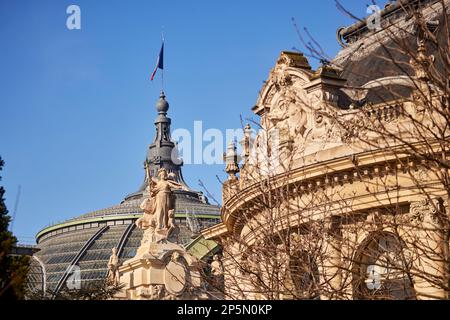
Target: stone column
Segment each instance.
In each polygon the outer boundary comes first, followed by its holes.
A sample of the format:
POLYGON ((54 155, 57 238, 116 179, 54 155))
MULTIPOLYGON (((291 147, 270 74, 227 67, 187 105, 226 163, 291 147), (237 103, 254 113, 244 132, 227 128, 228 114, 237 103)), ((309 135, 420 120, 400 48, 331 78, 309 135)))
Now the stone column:
POLYGON ((442 203, 439 199, 424 199, 420 201, 411 203, 409 216, 410 222, 411 238, 405 241, 413 241, 411 244, 413 252, 412 272, 414 280, 414 286, 418 299, 445 299, 447 295, 441 284, 447 285, 447 268, 445 255, 447 246, 443 223, 447 216, 443 214, 444 210, 442 203))
POLYGON ((330 220, 325 223, 324 247, 323 252, 322 265, 319 264, 320 280, 322 294, 321 295, 321 299, 325 300, 334 299, 338 299, 341 295, 342 285, 342 281, 341 262, 342 264, 341 252, 342 240, 341 229, 337 220, 330 220))

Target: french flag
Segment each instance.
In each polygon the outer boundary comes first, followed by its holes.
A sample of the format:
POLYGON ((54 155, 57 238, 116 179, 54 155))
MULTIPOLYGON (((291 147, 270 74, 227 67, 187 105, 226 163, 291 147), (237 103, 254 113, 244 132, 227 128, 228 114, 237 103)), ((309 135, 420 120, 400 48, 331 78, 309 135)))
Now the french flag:
POLYGON ((156 73, 158 69, 159 69, 163 70, 164 68, 163 60, 164 50, 164 42, 162 42, 161 50, 160 51, 157 61, 156 66, 151 76, 151 81, 153 81, 156 73))

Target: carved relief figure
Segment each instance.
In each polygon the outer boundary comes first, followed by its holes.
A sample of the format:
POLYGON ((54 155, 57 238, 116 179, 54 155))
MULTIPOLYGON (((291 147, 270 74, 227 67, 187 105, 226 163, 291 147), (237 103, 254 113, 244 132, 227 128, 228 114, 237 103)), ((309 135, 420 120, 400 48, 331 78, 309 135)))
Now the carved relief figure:
POLYGON ((173 242, 178 242, 178 238, 180 230, 178 226, 176 225, 175 220, 175 210, 171 209, 173 210, 169 210, 169 216, 168 225, 169 227, 167 235, 168 239, 173 240, 173 242))
POLYGON ((150 287, 151 291, 150 300, 161 300, 164 296, 164 285, 153 285, 151 286, 150 287))
POLYGON ((294 138, 300 135, 300 137, 305 137, 307 130, 307 114, 297 101, 298 99, 292 89, 286 89, 281 100, 279 101, 277 105, 272 106, 269 115, 270 121, 281 131, 280 136, 287 136, 291 138, 294 138))
POLYGON ((223 286, 224 278, 224 269, 223 264, 220 259, 219 254, 218 256, 217 254, 213 256, 213 260, 211 263, 211 276, 212 284, 216 287, 221 287, 223 286))
POLYGON ((223 276, 224 270, 224 268, 219 256, 217 254, 213 256, 213 260, 211 264, 211 274, 214 276, 218 277, 223 276))
POLYGON ((144 213, 143 217, 139 218, 136 222, 137 227, 144 230, 148 229, 152 224, 152 217, 153 213, 155 210, 155 198, 151 197, 151 194, 150 187, 146 187, 146 192, 150 195, 149 197, 144 199, 145 200, 141 203, 140 207, 144 212, 144 213))

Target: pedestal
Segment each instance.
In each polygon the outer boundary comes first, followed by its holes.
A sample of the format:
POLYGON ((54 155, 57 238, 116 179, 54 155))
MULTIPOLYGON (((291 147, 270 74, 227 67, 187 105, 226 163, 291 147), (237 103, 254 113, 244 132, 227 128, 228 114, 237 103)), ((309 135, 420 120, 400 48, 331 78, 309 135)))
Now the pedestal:
POLYGON ((153 242, 140 247, 136 256, 126 261, 119 268, 120 278, 119 282, 125 285, 124 289, 116 296, 117 299, 138 300, 173 300, 178 299, 189 300, 208 299, 207 295, 202 288, 202 282, 201 275, 202 263, 185 251, 180 245, 172 243, 155 243, 153 242))

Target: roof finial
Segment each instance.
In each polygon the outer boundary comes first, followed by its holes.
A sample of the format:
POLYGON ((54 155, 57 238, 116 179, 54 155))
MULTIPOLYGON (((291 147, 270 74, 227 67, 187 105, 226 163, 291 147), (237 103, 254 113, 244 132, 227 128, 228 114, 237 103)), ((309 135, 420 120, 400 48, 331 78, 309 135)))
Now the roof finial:
POLYGON ((156 109, 159 114, 164 114, 164 115, 168 112, 169 108, 169 105, 165 98, 166 98, 165 94, 163 90, 161 90, 160 97, 156 105, 156 109))
POLYGON ((226 165, 225 172, 229 174, 228 180, 229 180, 233 181, 238 179, 236 175, 240 170, 239 171, 238 156, 236 150, 236 145, 234 141, 233 141, 228 144, 227 151, 224 155, 224 159, 226 163, 226 165))

